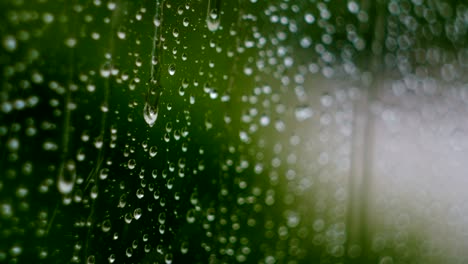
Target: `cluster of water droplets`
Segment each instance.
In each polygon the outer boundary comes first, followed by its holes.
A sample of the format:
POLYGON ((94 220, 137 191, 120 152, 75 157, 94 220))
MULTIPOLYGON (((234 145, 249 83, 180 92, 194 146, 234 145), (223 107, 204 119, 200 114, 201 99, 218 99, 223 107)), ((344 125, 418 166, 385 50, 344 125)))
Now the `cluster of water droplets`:
MULTIPOLYGON (((409 141, 401 124, 419 131, 422 139, 432 139, 441 134, 440 150, 448 156, 454 151, 463 154, 468 148, 465 125, 446 125, 454 118, 461 124, 465 121, 453 113, 464 113, 467 100, 467 50, 468 8, 466 4, 443 1, 347 1, 344 5, 328 1, 188 1, 182 4, 171 1, 92 1, 88 4, 72 3, 59 10, 49 3, 12 1, 0 13, 6 26, 1 35, 0 144, 2 151, 0 189, 0 262, 145 263, 237 262, 283 263, 360 261, 363 257, 378 263, 405 263, 423 259, 429 261, 466 261, 467 256, 456 256, 466 244, 450 247, 420 230, 415 222, 422 219, 425 227, 439 226, 456 240, 463 240, 464 222, 430 217, 432 211, 459 219, 468 212, 466 206, 453 205, 448 209, 427 193, 434 190, 427 186, 418 190, 398 187, 410 181, 406 171, 389 161, 374 161, 371 154, 394 157, 408 149, 397 149, 397 142, 409 141), (405 193, 415 193, 413 203, 417 212, 400 208, 405 193), (388 144, 371 145, 379 138, 391 138, 388 144), (445 252, 434 251, 434 247, 443 248, 445 252)), ((427 174, 442 183, 439 170, 427 174)))

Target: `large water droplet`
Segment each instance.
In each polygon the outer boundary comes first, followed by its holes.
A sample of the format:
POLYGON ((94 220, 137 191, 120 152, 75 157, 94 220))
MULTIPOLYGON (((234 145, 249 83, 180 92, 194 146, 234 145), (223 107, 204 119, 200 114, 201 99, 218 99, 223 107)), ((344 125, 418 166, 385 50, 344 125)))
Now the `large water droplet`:
POLYGON ((206 21, 208 29, 213 32, 217 30, 219 28, 220 24, 220 7, 221 1, 219 0, 209 0, 208 4, 207 17, 206 21))
POLYGON ((147 102, 146 102, 143 110, 144 118, 145 122, 151 127, 154 125, 157 119, 158 115, 158 109, 157 105, 156 107, 151 105, 147 102))

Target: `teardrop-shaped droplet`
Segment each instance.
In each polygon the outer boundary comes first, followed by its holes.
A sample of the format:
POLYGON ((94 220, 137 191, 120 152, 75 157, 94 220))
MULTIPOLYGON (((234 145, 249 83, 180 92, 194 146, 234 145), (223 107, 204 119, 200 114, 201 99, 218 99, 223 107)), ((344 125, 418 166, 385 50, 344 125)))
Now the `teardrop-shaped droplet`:
POLYGON ((157 119, 158 115, 158 107, 155 107, 151 105, 147 102, 145 102, 145 105, 143 110, 144 118, 145 122, 151 127, 154 125, 157 119))
POLYGON ((209 0, 208 4, 207 17, 206 21, 208 29, 213 32, 217 30, 219 30, 218 29, 220 25, 220 17, 221 9, 220 11, 221 4, 221 0, 209 0))

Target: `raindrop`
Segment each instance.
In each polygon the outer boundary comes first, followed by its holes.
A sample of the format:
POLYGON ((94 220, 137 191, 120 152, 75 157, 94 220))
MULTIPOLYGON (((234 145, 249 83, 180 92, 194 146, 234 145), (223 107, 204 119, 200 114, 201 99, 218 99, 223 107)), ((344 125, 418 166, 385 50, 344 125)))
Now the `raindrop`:
POLYGON ((104 220, 101 227, 103 232, 107 232, 110 231, 111 227, 111 221, 109 219, 105 219, 107 220, 104 220))
POLYGON ((93 185, 90 192, 90 196, 93 200, 97 198, 98 194, 98 187, 97 185, 93 185))
POLYGON ((128 258, 132 257, 133 253, 133 249, 130 247, 129 246, 126 250, 126 255, 128 258))
POLYGON ((158 217, 158 220, 161 225, 165 224, 166 219, 166 215, 165 212, 161 212, 158 217))
POLYGON ((189 25, 189 20, 186 16, 183 20, 183 25, 184 27, 188 27, 189 25))
POLYGON ((315 22, 315 18, 312 14, 308 13, 307 12, 304 16, 304 19, 307 24, 313 24, 315 22))
POLYGON ((127 195, 126 194, 122 194, 119 199, 119 202, 118 207, 120 208, 124 208, 126 204, 127 200, 125 199, 127 199, 127 195))
POLYGON ((158 108, 157 106, 155 107, 147 102, 145 102, 145 105, 143 111, 144 119, 147 124, 151 127, 154 125, 157 119, 158 115, 158 108))
POLYGON ((172 76, 175 74, 176 70, 175 64, 170 64, 168 67, 168 73, 172 76))
POLYGON ((220 23, 220 14, 221 0, 208 0, 207 18, 206 21, 208 29, 213 32, 219 29, 220 23))
POLYGON ((140 208, 136 208, 134 211, 133 216, 136 220, 140 219, 140 218, 142 215, 142 209, 140 208))
POLYGON ((65 41, 65 45, 71 48, 75 47, 77 43, 77 42, 76 38, 67 38, 65 41))
POLYGON ((7 144, 9 149, 11 150, 9 151, 17 151, 19 149, 20 143, 19 145, 19 140, 16 138, 11 138, 8 142, 7 144))
POLYGON ((194 209, 189 209, 187 212, 186 217, 187 223, 189 223, 190 224, 195 222, 195 213, 194 209))
POLYGON ((295 110, 295 116, 297 121, 301 122, 306 120, 312 117, 313 115, 313 110, 308 106, 297 106, 295 110))
POLYGON ((392 258, 388 256, 386 256, 382 258, 381 259, 379 263, 380 264, 392 264, 394 263, 392 258))
POLYGON ((125 214, 125 215, 124 219, 127 224, 130 224, 131 223, 134 216, 130 213, 129 213, 125 214))
POLYGON ((123 28, 120 28, 117 33, 118 38, 123 40, 124 39, 126 38, 126 34, 123 28))
POLYGON ((181 243, 181 253, 183 254, 187 254, 189 249, 188 245, 189 246, 187 242, 186 243, 185 241, 181 243))
POLYGON ((357 3, 354 1, 349 1, 347 6, 349 11, 354 14, 358 13, 359 11, 359 7, 358 3, 357 3))
POLYGON ((136 164, 136 163, 135 159, 130 159, 128 162, 128 168, 132 170, 133 169, 135 168, 136 164))
POLYGON ((165 256, 165 263, 167 264, 171 264, 173 260, 173 256, 172 253, 167 253, 165 256))
POLYGON ((139 188, 136 193, 136 195, 138 199, 142 199, 144 196, 144 190, 141 188, 139 188))
POLYGON ((5 36, 3 40, 3 45, 6 51, 11 52, 13 52, 17 47, 17 41, 15 37, 11 35, 7 35, 9 36, 5 36))
POLYGON ((74 160, 70 160, 62 164, 57 184, 58 184, 58 189, 61 193, 65 195, 70 193, 73 189, 75 183, 76 175, 76 168, 74 160))
POLYGON ((207 211, 207 220, 210 221, 210 222, 215 220, 215 209, 213 208, 209 208, 207 211))
POLYGON ((101 180, 105 180, 108 176, 109 170, 108 168, 105 168, 101 169, 99 177, 101 180))
POLYGON ((270 122, 270 119, 268 115, 264 114, 260 117, 260 125, 263 126, 268 126, 270 122))

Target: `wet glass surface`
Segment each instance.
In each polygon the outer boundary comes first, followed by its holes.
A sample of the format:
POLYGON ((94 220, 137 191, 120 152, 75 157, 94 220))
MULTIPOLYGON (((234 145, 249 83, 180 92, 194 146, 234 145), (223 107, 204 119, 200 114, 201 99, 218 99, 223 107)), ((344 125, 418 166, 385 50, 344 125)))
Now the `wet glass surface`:
POLYGON ((0 2, 0 263, 380 263, 467 263, 468 230, 467 179, 468 133, 468 4, 464 1, 424 0, 224 1, 220 0, 156 1, 95 0, 87 1, 8 0, 0 2))

